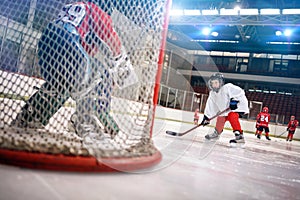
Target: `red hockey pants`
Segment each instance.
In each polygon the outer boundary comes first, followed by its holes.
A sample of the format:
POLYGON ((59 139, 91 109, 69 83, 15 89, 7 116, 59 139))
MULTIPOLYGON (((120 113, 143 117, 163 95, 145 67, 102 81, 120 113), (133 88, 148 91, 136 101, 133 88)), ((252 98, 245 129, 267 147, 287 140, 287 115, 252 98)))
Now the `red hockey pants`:
POLYGON ((216 127, 216 131, 217 129, 218 133, 220 133, 222 132, 226 121, 229 121, 234 132, 235 131, 239 131, 240 133, 244 132, 241 130, 241 126, 239 120, 239 114, 235 112, 231 112, 225 117, 226 116, 221 116, 217 117, 216 127))

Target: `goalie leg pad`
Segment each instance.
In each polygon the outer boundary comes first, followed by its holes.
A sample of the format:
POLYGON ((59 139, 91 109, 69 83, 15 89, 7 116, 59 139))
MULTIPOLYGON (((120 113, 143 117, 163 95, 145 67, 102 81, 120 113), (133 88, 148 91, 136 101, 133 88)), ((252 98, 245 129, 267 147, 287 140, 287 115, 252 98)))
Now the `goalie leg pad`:
POLYGON ((15 120, 12 121, 11 125, 21 127, 37 128, 41 128, 47 125, 50 119, 58 110, 65 102, 69 97, 65 95, 63 91, 60 93, 64 95, 59 95, 58 93, 51 89, 50 85, 46 82, 39 91, 32 96, 30 98, 22 109, 21 113, 18 114, 15 120))

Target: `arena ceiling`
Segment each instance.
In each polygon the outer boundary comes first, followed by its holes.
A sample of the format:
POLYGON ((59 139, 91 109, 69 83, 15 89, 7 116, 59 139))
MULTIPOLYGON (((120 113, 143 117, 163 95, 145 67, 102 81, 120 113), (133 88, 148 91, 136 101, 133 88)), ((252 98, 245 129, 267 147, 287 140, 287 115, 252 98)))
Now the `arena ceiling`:
POLYGON ((300 54, 300 12, 296 9, 300 9, 300 0, 207 0, 173 0, 172 7, 170 12, 169 31, 167 41, 183 48, 193 50, 201 49, 215 51, 232 51, 262 53, 300 54), (206 36, 203 32, 205 28, 211 29, 206 36), (289 30, 291 35, 285 35, 285 30, 289 30), (207 14, 211 11, 218 13, 211 15, 207 14), (237 5, 241 9, 234 9, 237 5), (188 11, 192 11, 192 14, 188 14, 188 11), (275 11, 274 14, 268 12, 275 11))

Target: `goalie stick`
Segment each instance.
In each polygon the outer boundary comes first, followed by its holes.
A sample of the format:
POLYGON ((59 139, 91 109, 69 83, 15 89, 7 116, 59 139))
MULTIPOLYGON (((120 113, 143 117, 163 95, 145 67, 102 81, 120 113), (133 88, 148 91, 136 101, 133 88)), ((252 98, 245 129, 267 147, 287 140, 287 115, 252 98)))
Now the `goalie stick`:
MULTIPOLYGON (((182 136, 194 130, 202 125, 203 124, 199 124, 190 129, 184 132, 180 133, 172 131, 166 131, 166 134, 174 136, 182 136)), ((209 121, 228 111, 231 109, 229 108, 224 109, 226 110, 220 111, 218 113, 212 117, 208 119, 209 121)))

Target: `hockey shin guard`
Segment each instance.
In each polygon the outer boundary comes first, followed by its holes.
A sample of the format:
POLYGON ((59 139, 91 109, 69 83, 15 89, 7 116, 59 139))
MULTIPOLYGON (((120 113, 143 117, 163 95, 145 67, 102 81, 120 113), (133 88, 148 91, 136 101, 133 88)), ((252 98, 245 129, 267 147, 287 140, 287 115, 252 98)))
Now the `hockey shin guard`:
POLYGON ((226 120, 226 118, 222 116, 218 116, 220 117, 217 117, 216 126, 215 128, 216 130, 219 134, 222 133, 226 120))

